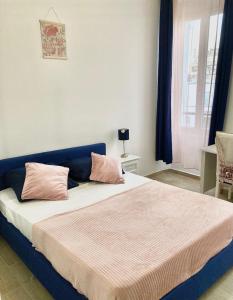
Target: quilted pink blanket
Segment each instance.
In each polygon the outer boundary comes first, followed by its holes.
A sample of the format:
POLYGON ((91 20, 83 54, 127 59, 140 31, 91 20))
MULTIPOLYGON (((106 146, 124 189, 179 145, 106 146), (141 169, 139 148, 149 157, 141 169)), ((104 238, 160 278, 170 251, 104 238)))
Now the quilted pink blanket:
POLYGON ((233 205, 227 202, 153 181, 131 190, 117 195, 91 206, 75 211, 55 216, 34 225, 33 230, 33 242, 37 250, 43 253, 61 275, 70 282, 80 292, 91 300, 154 300, 159 299, 181 283, 199 271, 207 262, 211 258, 231 242, 233 234, 233 205))

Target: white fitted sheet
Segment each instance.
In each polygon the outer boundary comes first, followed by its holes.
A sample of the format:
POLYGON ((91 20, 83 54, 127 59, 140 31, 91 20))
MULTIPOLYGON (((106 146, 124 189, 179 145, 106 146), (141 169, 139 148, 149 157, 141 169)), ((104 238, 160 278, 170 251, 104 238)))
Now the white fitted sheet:
POLYGON ((11 188, 0 191, 0 210, 7 220, 11 223, 26 237, 32 242, 32 225, 49 217, 62 213, 82 208, 93 204, 117 194, 141 185, 152 180, 147 178, 130 173, 124 174, 125 180, 125 184, 107 184, 91 182, 83 184, 78 187, 69 190, 69 199, 62 201, 43 201, 37 200, 21 203, 18 201, 14 192, 11 188))

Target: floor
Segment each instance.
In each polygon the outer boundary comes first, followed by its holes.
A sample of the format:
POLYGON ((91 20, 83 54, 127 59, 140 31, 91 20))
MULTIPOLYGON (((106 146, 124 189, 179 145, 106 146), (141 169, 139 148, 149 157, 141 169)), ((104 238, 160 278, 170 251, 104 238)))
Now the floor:
MULTIPOLYGON (((52 298, 44 287, 37 280, 3 239, 0 236, 0 300, 51 300, 52 298)), ((197 192, 199 192, 200 180, 194 176, 188 176, 173 170, 167 170, 151 175, 150 177, 159 181, 197 192)), ((223 277, 210 289, 198 300, 233 300, 233 269, 223 277)), ((226 194, 221 196, 225 199, 226 194)))
POLYGON ((147 176, 153 179, 158 180, 158 181, 172 185, 189 190, 196 192, 200 192, 200 181, 199 177, 191 175, 187 175, 184 173, 177 171, 169 169, 147 176))
POLYGON ((5 241, 4 239, 0 237, 0 300, 51 300, 53 299, 46 290, 33 275, 29 270, 5 241))
MULTIPOLYGON (((170 169, 159 172, 158 172, 149 176, 152 179, 158 180, 159 181, 165 183, 182 188, 196 192, 200 192, 200 178, 197 176, 193 175, 189 175, 182 172, 175 170, 170 169)), ((225 190, 220 194, 220 198, 224 200, 227 200, 227 191, 225 190)), ((214 196, 216 190, 212 190, 207 193, 211 196, 214 196)), ((233 194, 232 192, 232 196, 233 198, 233 194)), ((232 197, 232 201, 233 203, 233 199, 232 197)))

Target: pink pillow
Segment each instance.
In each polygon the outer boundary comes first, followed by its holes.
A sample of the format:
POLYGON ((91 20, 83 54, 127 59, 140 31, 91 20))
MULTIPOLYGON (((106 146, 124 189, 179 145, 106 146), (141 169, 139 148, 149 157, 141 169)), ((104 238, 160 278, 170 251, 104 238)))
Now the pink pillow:
POLYGON ((43 200, 64 200, 68 198, 67 184, 68 178, 69 168, 58 166, 49 165, 37 163, 25 163, 26 171, 26 176, 24 184, 21 198, 24 200, 34 199, 43 200))
POLYGON ((124 179, 122 175, 122 170, 120 160, 103 155, 100 155, 95 153, 91 153, 92 161, 92 169, 91 171, 90 180, 107 183, 112 183, 116 184, 120 183, 124 183, 124 179))

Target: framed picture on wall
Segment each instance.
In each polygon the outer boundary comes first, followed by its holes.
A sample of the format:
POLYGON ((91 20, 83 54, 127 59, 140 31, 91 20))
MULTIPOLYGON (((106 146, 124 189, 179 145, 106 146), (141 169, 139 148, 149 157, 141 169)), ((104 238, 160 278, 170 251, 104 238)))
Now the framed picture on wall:
POLYGON ((65 29, 65 25, 60 23, 57 23, 49 21, 44 21, 40 20, 41 37, 42 47, 42 57, 45 59, 67 59, 66 44, 65 29))

